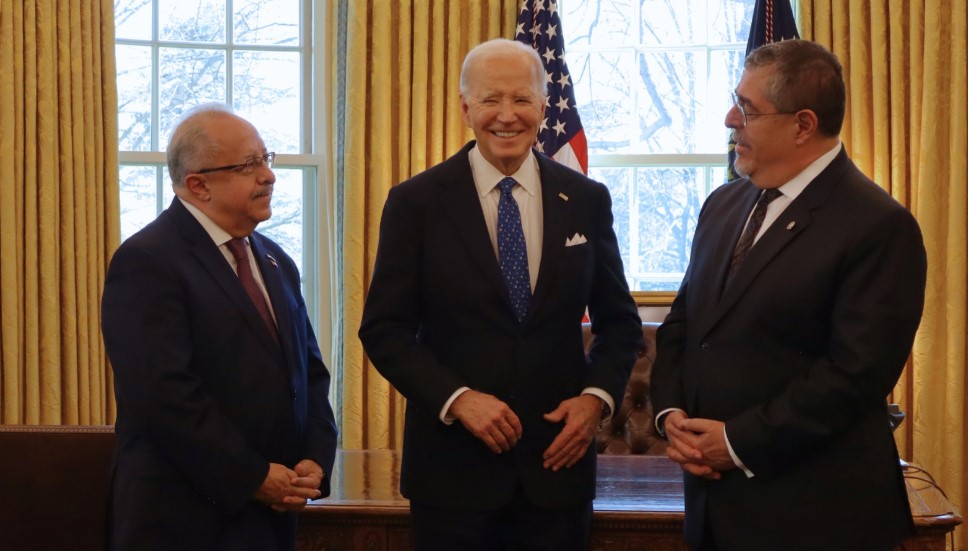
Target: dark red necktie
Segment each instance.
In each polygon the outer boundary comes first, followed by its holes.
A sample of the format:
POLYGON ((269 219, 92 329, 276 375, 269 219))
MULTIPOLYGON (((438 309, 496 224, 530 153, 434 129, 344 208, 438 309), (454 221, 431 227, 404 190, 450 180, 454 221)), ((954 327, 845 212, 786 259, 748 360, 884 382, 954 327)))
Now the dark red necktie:
POLYGON ((724 288, 728 286, 731 280, 745 259, 752 247, 755 239, 764 221, 768 204, 778 197, 782 194, 777 188, 771 188, 766 190, 762 193, 755 206, 745 230, 741 236, 734 250, 724 286, 724 288))
POLYGON ((266 300, 254 277, 250 264, 246 245, 244 239, 237 238, 231 240, 226 243, 230 251, 235 258, 237 263, 238 276, 246 292, 256 307, 267 326, 274 339, 279 342, 278 331, 266 300))

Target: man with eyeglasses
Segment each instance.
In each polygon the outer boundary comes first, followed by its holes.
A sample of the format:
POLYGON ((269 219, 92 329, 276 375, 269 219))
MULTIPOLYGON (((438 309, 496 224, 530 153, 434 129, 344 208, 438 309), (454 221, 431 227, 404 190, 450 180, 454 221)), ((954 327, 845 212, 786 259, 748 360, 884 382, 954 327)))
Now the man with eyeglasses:
POLYGON ((659 430, 669 439, 668 455, 684 470, 686 538, 692 550, 889 550, 911 533, 913 526, 885 399, 896 384, 910 352, 923 307, 927 259, 916 219, 851 163, 839 136, 845 112, 846 90, 840 63, 830 51, 810 41, 792 40, 764 46, 750 53, 725 122, 735 135, 738 178, 713 192, 700 212, 690 262, 678 294, 657 337, 657 355, 652 378, 652 397, 659 430))
POLYGON ((290 550, 295 548, 296 514, 309 500, 328 495, 337 435, 333 413, 327 398, 330 377, 322 359, 301 293, 297 266, 279 246, 254 229, 271 216, 274 153, 268 152, 255 127, 221 105, 204 105, 187 114, 173 132, 166 153, 176 199, 156 220, 124 242, 111 260, 103 293, 102 330, 113 369, 117 402, 117 435, 110 520, 112 549, 290 550))

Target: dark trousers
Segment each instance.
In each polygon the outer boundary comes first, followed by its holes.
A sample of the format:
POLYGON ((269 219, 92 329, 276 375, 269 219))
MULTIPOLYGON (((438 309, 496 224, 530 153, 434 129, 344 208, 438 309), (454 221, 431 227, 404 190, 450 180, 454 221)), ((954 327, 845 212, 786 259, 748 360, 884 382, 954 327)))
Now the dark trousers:
POLYGON ((538 508, 519 489, 512 503, 500 509, 484 511, 429 506, 410 502, 413 551, 584 551, 589 548, 592 505, 590 501, 577 507, 559 508, 538 508))

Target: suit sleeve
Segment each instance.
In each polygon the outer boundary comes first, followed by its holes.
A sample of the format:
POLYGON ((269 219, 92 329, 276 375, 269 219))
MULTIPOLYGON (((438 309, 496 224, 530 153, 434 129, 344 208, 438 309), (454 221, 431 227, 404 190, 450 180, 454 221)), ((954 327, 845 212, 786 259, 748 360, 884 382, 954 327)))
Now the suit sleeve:
POLYGON ((418 340, 421 306, 421 217, 411 198, 399 186, 391 189, 382 214, 378 247, 373 275, 365 304, 359 336, 367 354, 380 373, 409 400, 422 409, 437 414, 454 391, 466 384, 449 368, 440 362, 432 350, 418 340))
POLYGON ((114 370, 119 407, 124 409, 125 417, 118 422, 143 428, 160 453, 179 469, 172 476, 184 476, 221 508, 228 511, 238 510, 249 500, 262 483, 268 470, 268 463, 248 445, 242 433, 222 415, 201 378, 190 370, 193 346, 192 321, 184 291, 159 256, 143 249, 122 246, 112 260, 106 279, 102 307, 103 334, 114 370))
POLYGON ((914 218, 903 208, 895 208, 866 229, 852 244, 839 268, 840 282, 835 291, 827 350, 804 375, 799 376, 778 396, 727 421, 726 429, 731 445, 748 468, 759 475, 778 472, 810 455, 811 451, 852 426, 859 417, 884 406, 884 400, 897 382, 909 353, 922 312, 926 273, 926 256, 920 231, 914 218))
POLYGON ((590 286, 588 309, 593 339, 588 355, 591 368, 586 386, 601 388, 611 395, 617 407, 623 401, 627 384, 637 356, 644 348, 641 322, 636 305, 630 294, 613 225, 612 205, 609 193, 605 185, 595 184, 600 190, 598 209, 594 214, 596 222, 596 255, 593 280, 590 286))

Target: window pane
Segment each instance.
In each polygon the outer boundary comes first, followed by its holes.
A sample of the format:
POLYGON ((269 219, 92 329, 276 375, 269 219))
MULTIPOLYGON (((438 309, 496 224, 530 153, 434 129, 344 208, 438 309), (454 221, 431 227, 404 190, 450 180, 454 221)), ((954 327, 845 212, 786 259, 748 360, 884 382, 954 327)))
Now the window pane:
POLYGON ((625 272, 629 273, 633 260, 631 256, 631 236, 634 232, 630 227, 632 175, 633 170, 626 168, 589 168, 589 177, 606 185, 609 190, 612 201, 613 227, 616 235, 625 272))
POLYGON ((160 36, 161 40, 197 42, 225 43, 225 33, 225 21, 226 11, 225 0, 157 0, 159 7, 160 36))
POLYGON ((734 43, 739 42, 744 44, 744 49, 749 36, 755 4, 755 0, 710 0, 710 20, 709 43, 734 43))
POLYGON ((588 142, 589 153, 625 153, 631 150, 631 136, 636 135, 636 119, 633 115, 632 84, 628 75, 634 74, 635 58, 634 53, 593 53, 569 55, 569 64, 579 111, 588 142))
POLYGON ((299 44, 299 4, 297 0, 235 0, 234 4, 235 12, 233 20, 233 30, 234 42, 239 43, 269 45, 287 45, 294 46, 299 44))
POLYGON ((641 33, 639 42, 644 45, 652 45, 673 46, 687 44, 705 43, 707 0, 641 0, 641 33))
POLYGON ((115 31, 116 39, 129 39, 142 40, 149 39, 152 35, 152 21, 151 0, 114 0, 115 31))
POLYGON ((273 168, 276 178, 272 198, 272 215, 270 219, 260 224, 257 229, 268 236, 276 242, 292 257, 296 264, 301 270, 303 259, 303 235, 302 231, 303 221, 303 169, 293 169, 273 168))
POLYGON ((157 217, 157 207, 158 167, 150 166, 119 166, 121 228, 121 240, 123 241, 142 228, 157 217))
POLYGON ((161 105, 160 120, 161 134, 163 143, 167 143, 167 139, 181 114, 199 104, 210 102, 226 102, 226 60, 224 50, 210 50, 179 48, 160 48, 159 58, 160 70, 160 101, 161 105))
POLYGON ((636 153, 696 153, 697 111, 701 108, 705 96, 704 79, 701 83, 697 75, 705 75, 705 58, 695 52, 679 51, 647 52, 639 55, 639 78, 636 84, 638 129, 636 135, 631 136, 636 153))
POLYGON ((151 102, 152 64, 150 47, 117 45, 116 51, 118 102, 119 149, 129 151, 151 151, 151 102))
POLYGON ((631 46, 637 42, 638 28, 632 17, 637 0, 602 0, 590 3, 579 0, 558 1, 563 30, 563 36, 566 41, 566 52, 570 51, 572 46, 580 44, 583 48, 592 45, 606 45, 613 47, 631 46))
POLYGON ((237 52, 234 57, 234 107, 240 115, 250 120, 259 130, 268 149, 283 153, 301 153, 300 77, 299 54, 294 52, 237 52))

